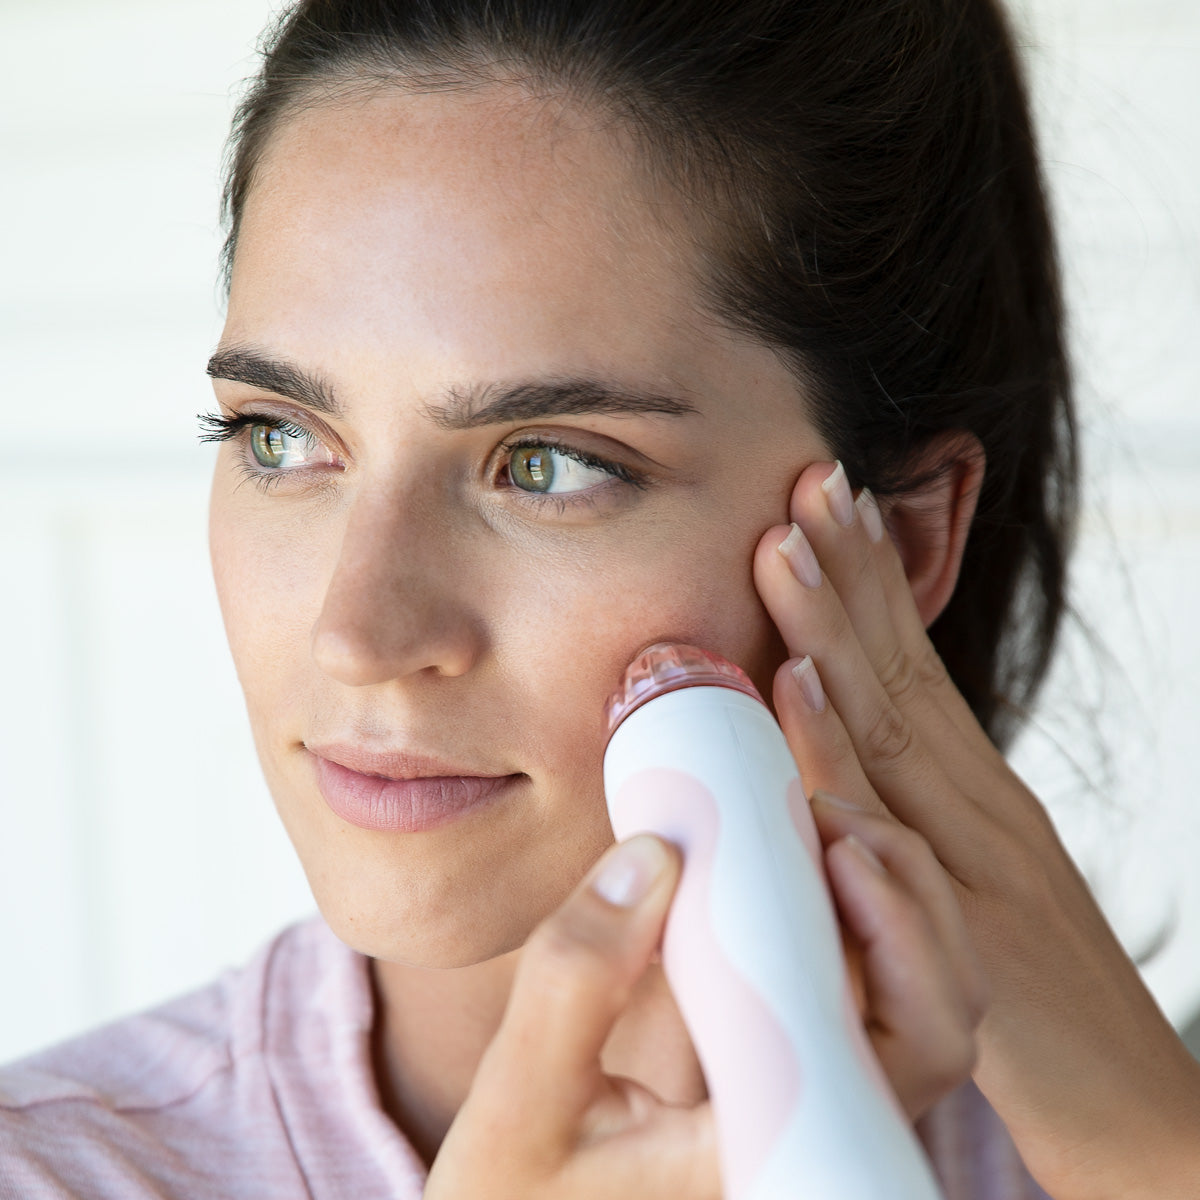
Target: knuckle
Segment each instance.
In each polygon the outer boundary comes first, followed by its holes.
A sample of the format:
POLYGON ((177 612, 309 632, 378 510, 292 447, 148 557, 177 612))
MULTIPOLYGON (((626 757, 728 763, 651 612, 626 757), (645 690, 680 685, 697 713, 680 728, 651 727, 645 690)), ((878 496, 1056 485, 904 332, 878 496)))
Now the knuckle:
POLYGON ((950 683, 950 677, 943 661, 934 648, 932 644, 927 642, 923 652, 920 657, 916 669, 916 675, 922 685, 932 690, 940 689, 950 683))
POLYGON ((862 774, 859 759, 849 738, 842 736, 831 739, 831 744, 825 747, 823 754, 824 763, 831 775, 834 782, 827 789, 837 794, 839 786, 845 791, 850 792, 857 786, 862 774), (854 780, 854 785, 849 784, 849 780, 854 780))
POLYGON ((895 705, 889 701, 884 703, 869 725, 863 743, 865 756, 873 763, 885 766, 901 761, 912 752, 915 742, 914 729, 895 705))
POLYGON ((531 988, 557 994, 588 988, 607 975, 607 954, 604 942, 588 924, 560 911, 538 927, 528 941, 521 960, 531 988))
POLYGON ((1019 909, 1027 911, 1043 903, 1049 890, 1048 879, 1037 858, 1031 853, 1025 838, 994 817, 984 814, 985 825, 980 831, 980 844, 987 846, 987 853, 978 860, 978 886, 973 889, 985 897, 1001 897, 1010 902, 1015 900, 1019 909))
POLYGON ((963 1081, 972 1072, 978 1061, 978 1047, 974 1032, 974 1027, 956 1024, 949 1031, 945 1039, 940 1071, 944 1085, 953 1086, 963 1081))
POLYGON ((900 699, 912 692, 916 686, 918 679, 913 660, 902 648, 896 648, 880 666, 877 673, 881 683, 893 701, 898 703, 900 699))
POLYGON ((927 1087, 937 1093, 944 1093, 959 1085, 972 1073, 978 1062, 979 1050, 974 1028, 956 1015, 941 1022, 937 1038, 928 1038, 922 1057, 922 1067, 927 1087))

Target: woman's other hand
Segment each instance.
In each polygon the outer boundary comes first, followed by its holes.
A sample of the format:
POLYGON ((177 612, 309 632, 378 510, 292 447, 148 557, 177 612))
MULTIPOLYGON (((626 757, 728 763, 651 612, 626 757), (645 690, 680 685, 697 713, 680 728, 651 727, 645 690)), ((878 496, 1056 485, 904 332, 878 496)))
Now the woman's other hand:
MULTIPOLYGON (((854 501, 843 474, 826 462, 803 472, 790 499, 793 530, 775 526, 760 539, 755 558, 755 583, 792 656, 813 661, 797 681, 790 662, 777 672, 774 695, 780 720, 803 771, 805 787, 848 797, 881 821, 914 830, 929 844, 957 900, 986 973, 992 999, 979 1031, 978 1084, 1008 1127, 1029 1169, 1056 1200, 1194 1196, 1200 1174, 1200 1069, 1175 1035, 1110 929, 1039 802, 1009 768, 948 676, 926 633, 902 564, 870 495, 854 501)), ((824 837, 857 830, 860 818, 819 802, 815 806, 824 837)))
MULTIPOLYGON (((560 908, 540 925, 523 948, 506 1013, 477 1070, 471 1089, 434 1160, 425 1193, 426 1200, 635 1200, 669 1196, 679 1200, 720 1200, 722 1193, 712 1109, 707 1099, 692 1107, 668 1104, 634 1080, 604 1074, 601 1050, 659 945, 682 866, 677 849, 651 835, 639 835, 610 850, 560 908), (641 901, 627 888, 639 879, 647 885, 641 901)), ((848 811, 830 799, 816 806, 829 879, 843 923, 868 1032, 901 1101, 914 1118, 944 1091, 968 1079, 974 1056, 973 1032, 982 1002, 982 983, 949 884, 918 836, 871 813, 848 811)))
POLYGON ((606 1075, 601 1068, 601 1050, 658 945, 680 873, 680 853, 658 837, 639 835, 609 850, 562 906, 536 929, 523 948, 505 1015, 478 1068, 470 1090, 433 1163, 424 1196, 432 1200, 638 1200, 668 1196, 681 1200, 720 1200, 721 1189, 711 1105, 707 1100, 693 1107, 669 1105, 634 1080, 606 1075))
POLYGON ((969 1079, 977 1058, 976 1031, 987 1005, 987 983, 951 885, 924 839, 903 825, 830 793, 818 791, 812 798, 812 810, 825 852, 826 873, 840 917, 847 960, 867 1035, 903 1108, 913 1122, 945 1095, 969 1079))

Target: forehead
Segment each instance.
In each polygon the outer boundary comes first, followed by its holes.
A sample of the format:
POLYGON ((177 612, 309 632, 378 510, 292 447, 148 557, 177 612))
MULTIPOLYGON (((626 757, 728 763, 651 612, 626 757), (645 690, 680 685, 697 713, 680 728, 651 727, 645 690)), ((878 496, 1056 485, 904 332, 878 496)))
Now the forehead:
POLYGON ((413 93, 395 91, 304 109, 276 130, 247 199, 236 252, 224 342, 252 344, 338 379, 342 388, 393 398, 431 395, 445 388, 546 377, 594 377, 710 403, 732 415, 725 401, 736 397, 738 410, 771 406, 774 417, 796 413, 796 381, 769 348, 711 318, 701 306, 700 251, 679 191, 656 183, 628 133, 602 115, 507 88, 413 93))
POLYGON ((272 308, 285 296, 335 309, 352 301, 359 322, 384 304, 418 297, 431 322, 477 314, 482 303, 502 296, 508 312, 523 319, 526 334, 555 340, 601 326, 611 335, 635 332, 648 309, 679 320, 696 308, 695 258, 677 196, 655 191, 630 138, 612 123, 559 102, 535 100, 511 88, 461 92, 409 93, 395 91, 305 110, 285 121, 270 142, 246 204, 234 266, 231 305, 236 315, 269 295, 272 308))

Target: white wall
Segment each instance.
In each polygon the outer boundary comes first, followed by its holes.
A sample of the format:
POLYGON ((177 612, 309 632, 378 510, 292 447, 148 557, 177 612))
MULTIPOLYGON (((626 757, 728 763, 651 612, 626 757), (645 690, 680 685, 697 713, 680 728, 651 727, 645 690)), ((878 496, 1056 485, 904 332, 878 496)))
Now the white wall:
MULTIPOLYGON (((258 775, 208 576, 203 530, 209 451, 196 446, 193 414, 211 405, 203 365, 221 326, 215 279, 218 162, 234 82, 251 70, 251 47, 270 6, 259 0, 7 0, 0 14, 0 625, 8 637, 0 662, 0 1061, 205 981, 313 904, 258 775)), ((1078 639, 1020 759, 1098 884, 1122 935, 1139 950, 1176 907, 1181 931, 1146 973, 1172 1018, 1182 1023, 1200 1004, 1200 876, 1191 766, 1200 647, 1194 614, 1200 582, 1200 498, 1196 497, 1200 371, 1200 5, 1159 0, 1024 0, 1053 186, 1061 210, 1090 463, 1091 502, 1080 570, 1079 601, 1119 664, 1098 682, 1078 639), (1083 788, 1055 741, 1089 766, 1097 734, 1111 749, 1111 779, 1083 788)))
POLYGON ((254 41, 269 6, 245 0, 104 1, 32 0, 0 7, 1 262, 0 289, 0 626, 8 634, 0 665, 0 1060, 205 981, 224 965, 240 961, 281 924, 314 906, 258 773, 209 578, 204 539, 209 452, 197 445, 195 414, 213 405, 204 365, 222 324, 215 275, 218 169, 233 85, 251 70, 254 41))

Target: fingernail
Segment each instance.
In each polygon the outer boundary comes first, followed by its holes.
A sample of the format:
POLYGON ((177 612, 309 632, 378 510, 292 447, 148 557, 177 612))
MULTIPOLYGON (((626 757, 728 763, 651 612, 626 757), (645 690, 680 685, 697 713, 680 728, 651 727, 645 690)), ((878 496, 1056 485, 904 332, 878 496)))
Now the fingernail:
POLYGON ((617 907, 633 907, 645 898, 667 865, 667 853, 657 838, 643 833, 619 844, 607 852, 602 865, 592 884, 593 890, 604 899, 617 907))
POLYGON ((855 503, 870 541, 877 544, 884 536, 884 527, 882 518, 877 502, 869 489, 863 487, 855 503))
POLYGON ((877 874, 885 877, 887 873, 885 866, 873 850, 853 834, 848 834, 843 840, 851 850, 877 874))
POLYGON ((864 807, 851 800, 818 788, 813 793, 811 799, 816 802, 838 809, 862 813, 866 811, 864 807))
POLYGON ((820 585, 823 577, 814 551, 798 524, 792 523, 789 533, 778 546, 779 552, 785 557, 795 576, 804 586, 814 588, 820 585))
POLYGON ((855 517, 854 502, 843 465, 839 459, 834 469, 821 485, 822 489, 826 495, 830 512, 836 522, 844 527, 848 527, 853 524, 855 517))
POLYGON ((792 674, 806 703, 811 710, 818 713, 824 711, 826 703, 823 687, 811 656, 807 655, 792 668, 792 674))

